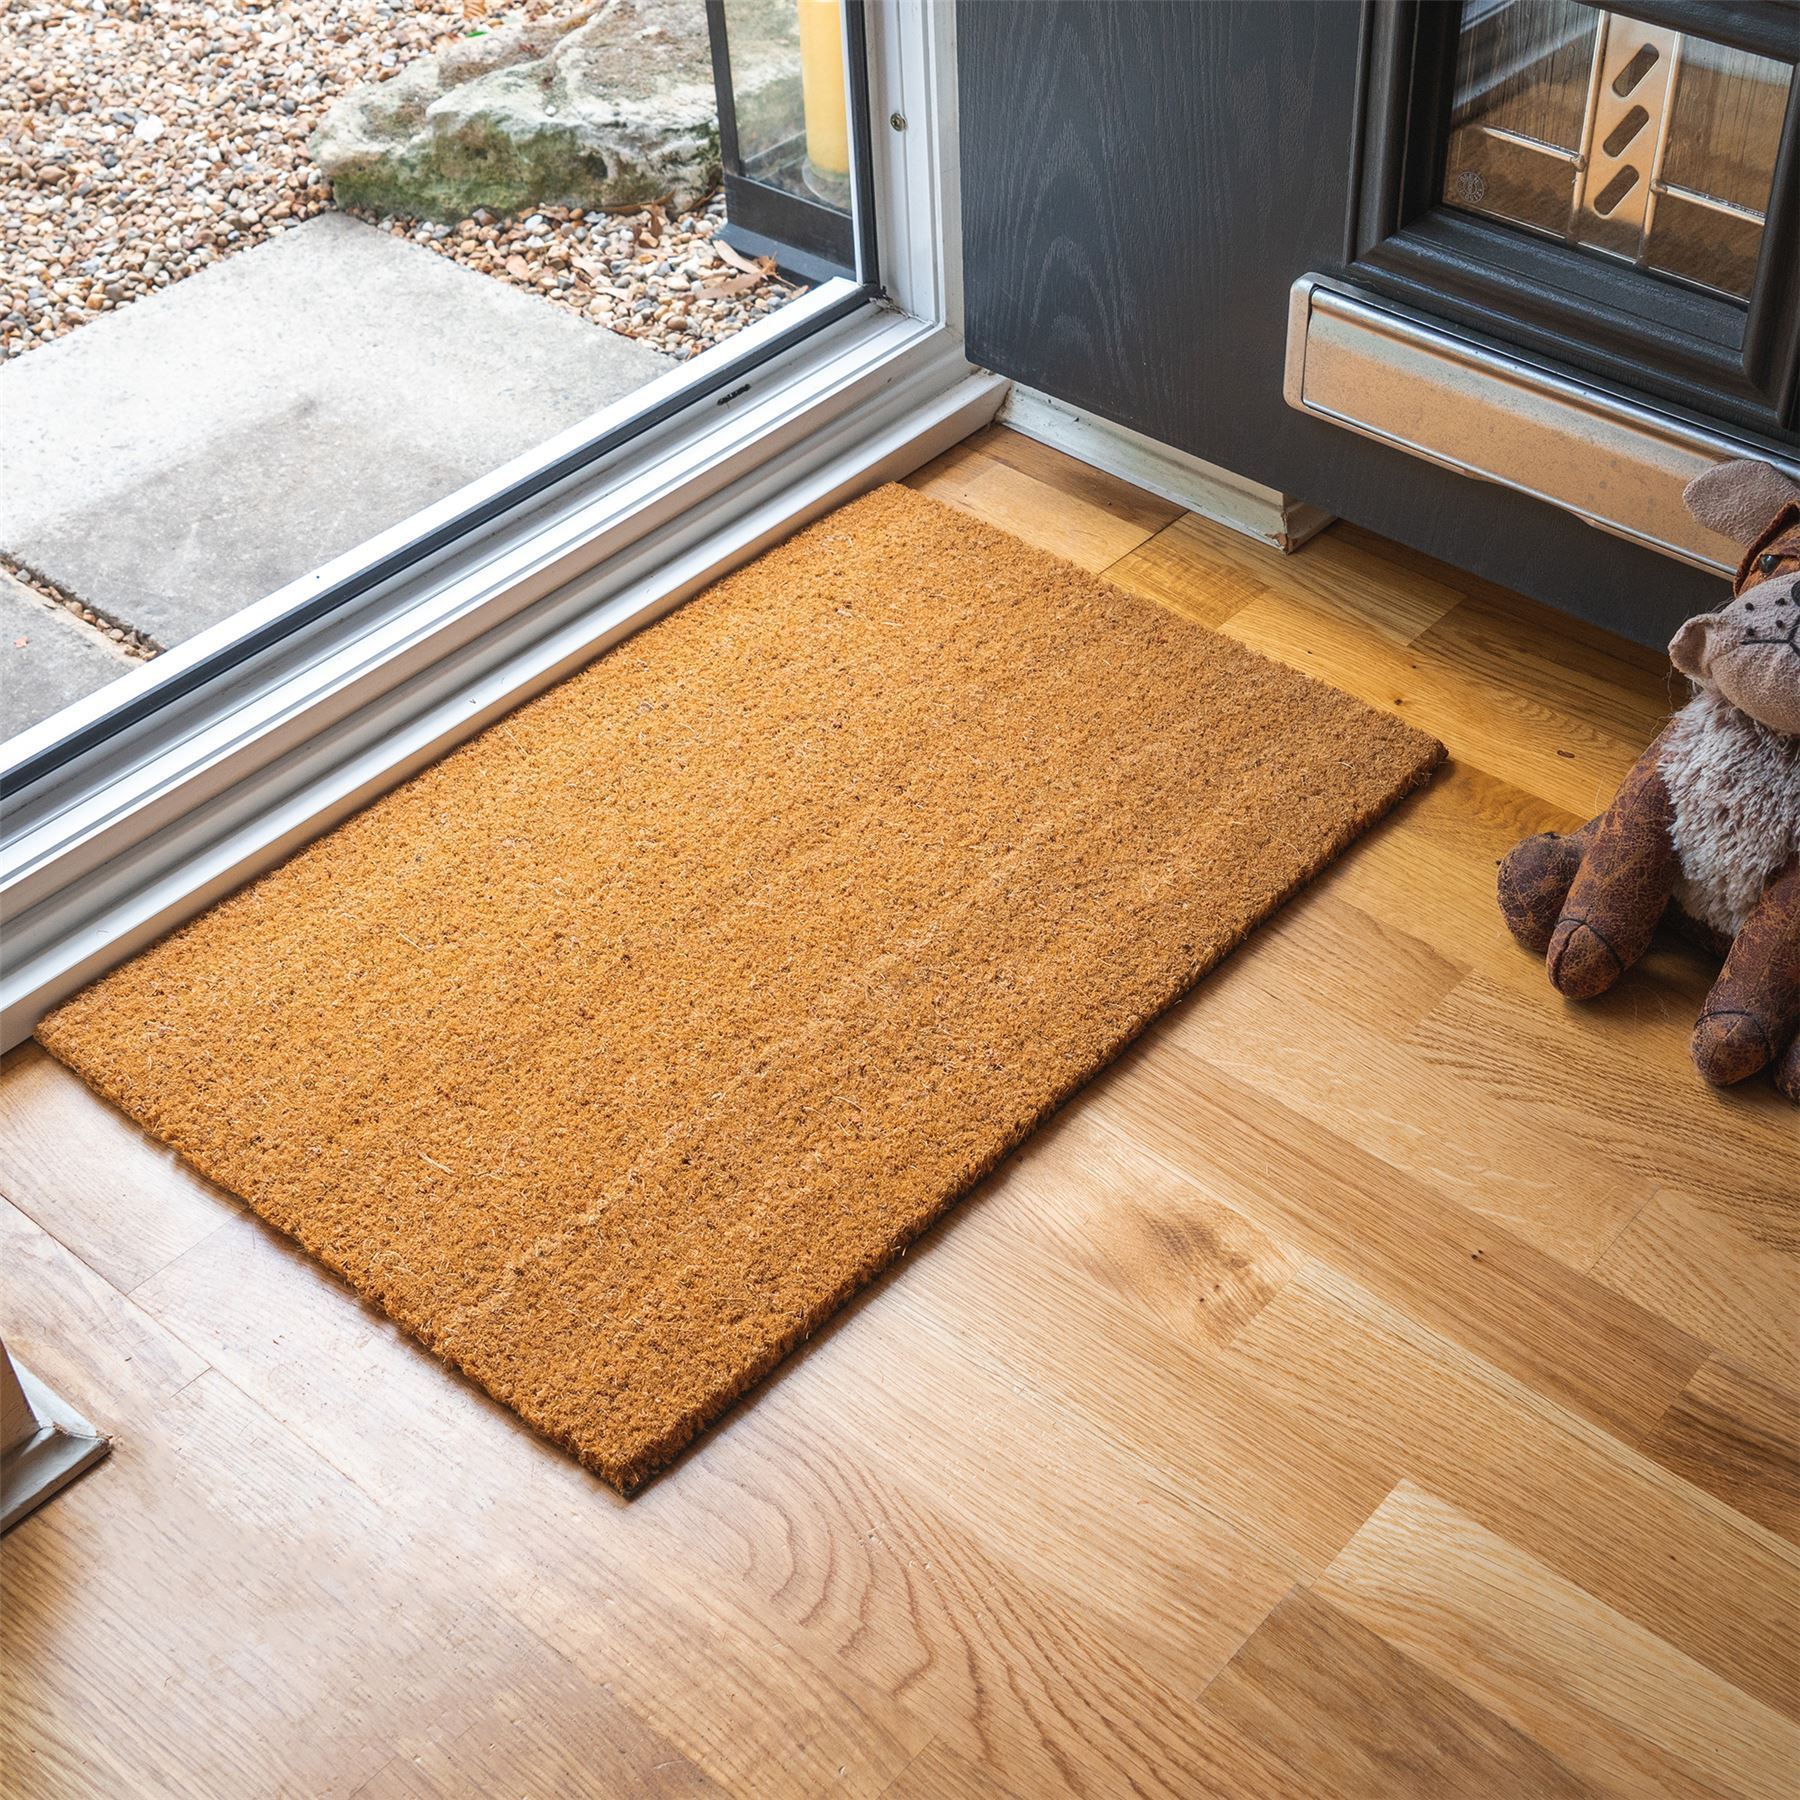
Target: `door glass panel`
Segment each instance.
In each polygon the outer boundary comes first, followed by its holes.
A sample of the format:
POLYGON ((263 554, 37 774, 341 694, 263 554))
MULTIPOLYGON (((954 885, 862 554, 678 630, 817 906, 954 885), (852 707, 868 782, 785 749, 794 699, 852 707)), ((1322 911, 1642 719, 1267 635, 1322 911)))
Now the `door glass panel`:
POLYGON ((772 255, 782 271, 805 281, 853 273, 854 246, 847 97, 844 83, 845 23, 842 0, 708 0, 715 76, 719 97, 719 135, 729 241, 749 255, 772 255))
POLYGON ((1530 230, 1746 301, 1755 273, 1779 140, 1794 74, 1793 66, 1570 0, 1471 0, 1461 19, 1451 131, 1442 192, 1445 203, 1530 230))
POLYGON ((76 7, 0 3, 0 747, 120 680, 148 689, 143 666, 204 637, 211 657, 333 588, 354 604, 364 570, 570 453, 575 434, 610 443, 771 348, 774 334, 736 335, 832 279, 859 276, 850 189, 850 80, 861 45, 841 0, 418 0, 418 5, 328 0, 84 0, 76 7))

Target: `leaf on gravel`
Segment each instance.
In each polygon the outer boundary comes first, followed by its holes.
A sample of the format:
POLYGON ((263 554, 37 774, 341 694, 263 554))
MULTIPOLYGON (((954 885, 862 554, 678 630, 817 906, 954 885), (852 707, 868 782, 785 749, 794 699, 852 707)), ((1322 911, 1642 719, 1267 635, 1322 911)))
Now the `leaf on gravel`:
POLYGON ((703 282, 699 286, 699 293, 708 296, 727 296, 747 292, 761 285, 767 276, 764 271, 755 270, 725 278, 703 282))
POLYGON ((722 260, 745 274, 756 274, 759 278, 774 274, 775 264, 773 257, 753 259, 746 257, 721 238, 714 237, 710 242, 722 260))

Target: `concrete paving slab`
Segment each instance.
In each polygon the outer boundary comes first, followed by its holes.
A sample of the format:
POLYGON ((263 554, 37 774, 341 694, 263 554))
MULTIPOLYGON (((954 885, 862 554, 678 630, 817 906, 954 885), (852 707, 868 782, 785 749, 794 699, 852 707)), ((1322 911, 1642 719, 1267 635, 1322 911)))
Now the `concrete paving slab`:
POLYGON ((32 592, 5 570, 0 568, 0 742, 12 736, 139 665, 62 607, 32 592))
POLYGON ((0 546, 91 606, 171 647, 664 373, 672 360, 531 296, 342 214, 325 214, 0 368, 0 546))

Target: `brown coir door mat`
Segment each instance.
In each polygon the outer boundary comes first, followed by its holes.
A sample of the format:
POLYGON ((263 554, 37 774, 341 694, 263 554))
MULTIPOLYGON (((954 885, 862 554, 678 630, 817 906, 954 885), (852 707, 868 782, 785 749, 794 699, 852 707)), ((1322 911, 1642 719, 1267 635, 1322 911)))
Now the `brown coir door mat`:
POLYGON ((1419 732, 920 495, 890 485, 824 519, 535 701, 46 1017, 40 1041, 142 1125, 303 1245, 447 1360, 622 1490, 635 1487, 818 1326, 1267 914, 1430 772, 1442 748, 1419 732))

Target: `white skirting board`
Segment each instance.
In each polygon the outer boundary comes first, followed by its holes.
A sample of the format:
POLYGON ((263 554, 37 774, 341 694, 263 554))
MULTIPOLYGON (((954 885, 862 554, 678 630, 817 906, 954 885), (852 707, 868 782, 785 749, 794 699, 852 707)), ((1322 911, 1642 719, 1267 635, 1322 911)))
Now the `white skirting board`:
POLYGON ((1334 515, 1092 414, 1085 413, 1039 391, 1014 383, 998 417, 1001 423, 1192 511, 1253 537, 1284 552, 1294 551, 1334 520, 1334 515))

